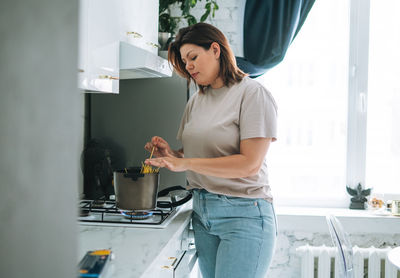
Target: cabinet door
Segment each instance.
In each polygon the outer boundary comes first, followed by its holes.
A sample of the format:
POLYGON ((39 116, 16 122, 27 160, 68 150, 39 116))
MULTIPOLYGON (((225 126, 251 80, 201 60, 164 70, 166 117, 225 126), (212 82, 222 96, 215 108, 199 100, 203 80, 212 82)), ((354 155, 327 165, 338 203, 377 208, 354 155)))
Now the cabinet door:
POLYGON ((88 91, 119 93, 119 72, 120 68, 119 57, 119 42, 122 41, 130 43, 156 54, 158 50, 156 46, 158 37, 158 0, 80 0, 79 25, 79 36, 78 87, 88 91))
POLYGON ((118 8, 115 6, 116 0, 111 1, 105 0, 80 0, 79 9, 79 47, 78 70, 78 87, 88 92, 93 91, 98 92, 115 93, 119 93, 119 54, 118 29, 118 24, 115 20, 118 8))
POLYGON ((119 51, 118 28, 118 22, 116 22, 118 11, 117 0, 80 0, 79 23, 79 45, 78 74, 78 84, 79 88, 89 91, 117 93, 119 90, 119 51))
POLYGON ((78 58, 78 88, 87 89, 85 85, 87 83, 88 63, 87 59, 88 55, 88 8, 89 0, 79 0, 79 25, 78 58))
POLYGON ((89 80, 89 86, 100 91, 113 92, 118 93, 119 65, 119 53, 118 24, 118 6, 117 4, 118 0, 89 0, 88 15, 88 56, 89 80))
POLYGON ((119 28, 120 32, 120 40, 129 43, 153 53, 157 54, 158 50, 157 46, 158 42, 158 10, 159 0, 119 0, 120 10, 120 22, 119 20, 120 26, 119 28))

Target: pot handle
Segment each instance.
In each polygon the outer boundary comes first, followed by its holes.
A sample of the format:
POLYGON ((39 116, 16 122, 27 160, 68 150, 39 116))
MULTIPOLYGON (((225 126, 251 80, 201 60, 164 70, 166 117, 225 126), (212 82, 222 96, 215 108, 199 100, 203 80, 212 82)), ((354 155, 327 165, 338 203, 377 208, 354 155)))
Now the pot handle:
POLYGON ((184 187, 180 186, 171 186, 173 187, 169 187, 162 190, 158 192, 157 197, 163 197, 167 195, 172 191, 179 190, 187 190, 184 187))
MULTIPOLYGON (((157 207, 162 208, 170 208, 179 206, 189 201, 192 197, 192 193, 189 193, 186 197, 176 202, 172 202, 168 203, 164 202, 157 202, 157 207)), ((176 190, 187 190, 181 186, 174 186, 162 190, 159 192, 158 193, 157 197, 162 197, 168 195, 169 192, 176 190)))

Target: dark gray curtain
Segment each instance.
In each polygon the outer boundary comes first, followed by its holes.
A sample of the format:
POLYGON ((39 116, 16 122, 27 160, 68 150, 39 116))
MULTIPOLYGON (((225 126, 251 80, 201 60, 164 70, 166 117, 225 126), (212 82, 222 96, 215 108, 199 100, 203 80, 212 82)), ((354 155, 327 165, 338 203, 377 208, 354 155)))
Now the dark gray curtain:
POLYGON ((236 57, 238 66, 253 78, 260 76, 283 60, 287 50, 291 43, 298 33, 315 1, 316 0, 247 0, 245 5, 244 24, 244 57, 236 57))

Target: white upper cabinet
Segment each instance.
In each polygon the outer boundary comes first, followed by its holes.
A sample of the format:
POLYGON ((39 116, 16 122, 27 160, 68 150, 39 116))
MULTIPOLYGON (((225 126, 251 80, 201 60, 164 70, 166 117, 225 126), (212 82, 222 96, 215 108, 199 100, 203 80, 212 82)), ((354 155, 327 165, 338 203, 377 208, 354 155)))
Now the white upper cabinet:
POLYGON ((119 79, 171 76, 173 72, 169 69, 165 72, 167 61, 157 56, 158 50, 157 46, 158 34, 158 0, 80 0, 79 33, 79 40, 78 83, 79 88, 89 91, 111 93, 119 93, 119 79), (139 64, 138 56, 143 57, 151 57, 144 60, 147 65, 139 64), (135 65, 137 68, 127 68, 126 65, 135 65), (153 73, 147 75, 142 72, 153 73))
POLYGON ((81 0, 79 3, 79 32, 78 43, 79 41, 78 47, 79 45, 78 52, 78 70, 81 74, 84 70, 87 66, 88 46, 88 24, 87 15, 86 13, 88 9, 87 7, 88 3, 88 1, 81 0))
POLYGON ((158 53, 158 10, 159 0, 119 0, 120 8, 120 20, 119 22, 120 40, 144 49, 156 54, 158 53))

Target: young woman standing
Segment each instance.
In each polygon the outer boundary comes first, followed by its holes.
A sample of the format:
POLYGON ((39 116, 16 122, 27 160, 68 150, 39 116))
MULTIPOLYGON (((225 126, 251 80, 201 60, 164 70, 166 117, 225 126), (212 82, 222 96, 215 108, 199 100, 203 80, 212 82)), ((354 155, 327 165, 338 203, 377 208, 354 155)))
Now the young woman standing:
POLYGON ((264 277, 271 261, 277 234, 276 221, 267 171, 266 156, 270 143, 276 140, 276 105, 272 96, 262 85, 246 76, 236 65, 235 57, 224 34, 214 26, 204 23, 199 23, 180 30, 175 40, 169 47, 168 56, 169 61, 177 72, 188 80, 196 83, 199 89, 189 100, 185 109, 177 137, 182 143, 183 149, 173 151, 163 138, 155 136, 144 147, 149 151, 154 150, 155 158, 146 160, 146 164, 158 167, 164 167, 172 171, 187 171, 188 189, 193 190, 193 224, 200 269, 204 278, 224 277, 235 278, 247 278, 264 277))

